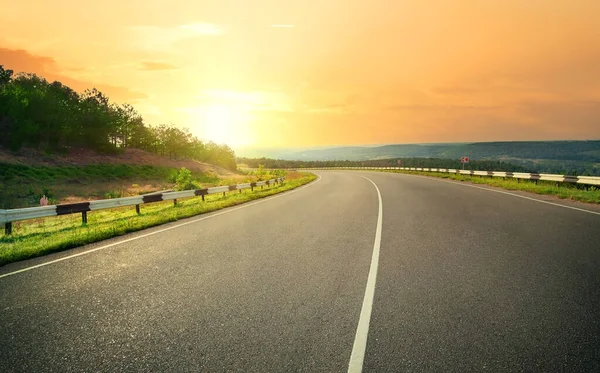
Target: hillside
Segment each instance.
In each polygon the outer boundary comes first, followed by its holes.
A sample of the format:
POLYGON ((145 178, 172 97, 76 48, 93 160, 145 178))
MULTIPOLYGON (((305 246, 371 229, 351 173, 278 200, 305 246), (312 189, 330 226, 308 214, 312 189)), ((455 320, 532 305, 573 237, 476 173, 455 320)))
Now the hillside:
POLYGON ((460 143, 430 144, 400 144, 365 147, 341 147, 322 149, 308 149, 277 154, 277 158, 284 160, 319 161, 338 161, 342 160, 357 161, 369 161, 386 159, 409 158, 420 158, 459 159, 463 156, 469 156, 472 160, 505 161, 529 169, 533 172, 543 172, 600 175, 600 140, 592 141, 540 141, 506 142, 460 143))
POLYGON ((51 204, 93 199, 127 196, 173 188, 177 175, 177 170, 184 167, 192 171, 194 181, 208 186, 244 177, 236 173, 235 153, 227 145, 204 141, 195 136, 187 129, 171 124, 149 125, 132 105, 112 102, 107 95, 95 88, 79 92, 58 81, 47 81, 44 77, 29 73, 17 73, 0 65, 0 169, 0 208, 37 206, 42 195, 49 197, 51 204))
POLYGON ((134 148, 124 149, 122 153, 118 154, 107 154, 95 152, 91 150, 82 148, 76 149, 71 149, 65 154, 54 154, 50 155, 35 149, 26 148, 16 152, 11 152, 0 147, 0 164, 7 164, 33 166, 59 167, 64 166, 79 166, 115 164, 144 166, 153 166, 175 168, 185 167, 193 171, 204 172, 210 172, 222 177, 228 177, 237 174, 234 172, 221 167, 187 158, 175 159, 158 155, 150 152, 134 148))
POLYGON ((63 155, 50 155, 35 149, 23 149, 14 153, 0 148, 0 208, 16 208, 38 206, 40 197, 44 195, 50 198, 50 203, 65 203, 106 198, 120 197, 173 189, 178 169, 184 167, 192 171, 193 178, 203 186, 210 186, 244 180, 246 176, 217 166, 188 159, 172 159, 137 149, 126 149, 120 154, 103 154, 84 149, 74 149, 63 155))

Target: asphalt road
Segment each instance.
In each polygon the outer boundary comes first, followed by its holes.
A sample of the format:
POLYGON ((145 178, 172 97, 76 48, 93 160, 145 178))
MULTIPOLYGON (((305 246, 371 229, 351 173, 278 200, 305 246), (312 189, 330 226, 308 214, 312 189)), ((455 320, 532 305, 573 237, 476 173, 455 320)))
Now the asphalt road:
POLYGON ((600 372, 600 215, 434 179, 406 175, 369 172, 318 172, 322 179, 309 186, 243 207, 185 220, 70 251, 0 267, 0 372, 346 372, 359 335, 358 320, 367 316, 366 347, 362 364, 363 372, 600 372), (363 305, 374 251, 379 254, 372 307, 363 305), (376 243, 379 206, 378 188, 382 197, 381 246, 376 243))

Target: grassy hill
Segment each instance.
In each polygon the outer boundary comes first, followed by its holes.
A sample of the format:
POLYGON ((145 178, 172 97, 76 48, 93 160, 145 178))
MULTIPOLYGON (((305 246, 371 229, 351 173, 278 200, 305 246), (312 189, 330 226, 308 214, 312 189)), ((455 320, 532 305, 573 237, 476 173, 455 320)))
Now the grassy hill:
POLYGON ((246 176, 220 167, 188 159, 173 159, 137 149, 126 149, 120 154, 103 154, 83 149, 74 149, 63 155, 51 155, 32 149, 24 149, 16 153, 0 149, 0 209, 38 206, 42 195, 49 197, 51 203, 65 203, 97 199, 121 197, 173 189, 178 169, 185 167, 191 171, 193 178, 203 186, 211 186, 243 180, 246 176))

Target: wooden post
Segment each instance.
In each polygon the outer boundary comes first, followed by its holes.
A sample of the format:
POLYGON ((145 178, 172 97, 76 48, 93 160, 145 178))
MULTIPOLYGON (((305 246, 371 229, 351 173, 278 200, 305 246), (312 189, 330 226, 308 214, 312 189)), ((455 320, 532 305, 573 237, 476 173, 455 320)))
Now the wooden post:
POLYGON ((87 224, 87 211, 83 211, 82 214, 82 223, 83 225, 87 224))
POLYGON ((177 199, 175 199, 173 201, 175 207, 177 204, 177 199))
POLYGON ((241 194, 242 193, 242 189, 239 189, 239 193, 241 194))
POLYGON ((226 192, 223 192, 223 197, 227 196, 226 195, 226 192))
POLYGON ((138 203, 136 206, 136 212, 139 216, 141 214, 140 210, 140 206, 138 203))
POLYGON ((5 234, 7 235, 11 235, 12 233, 12 222, 6 222, 5 225, 5 234))
POLYGON ((201 196, 203 203, 205 200, 205 196, 203 193, 201 196))

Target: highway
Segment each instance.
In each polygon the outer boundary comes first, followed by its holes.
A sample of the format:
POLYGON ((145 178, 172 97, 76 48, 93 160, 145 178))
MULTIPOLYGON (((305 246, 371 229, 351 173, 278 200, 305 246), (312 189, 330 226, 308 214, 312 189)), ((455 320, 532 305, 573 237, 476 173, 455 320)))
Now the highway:
POLYGON ((319 179, 305 187, 242 206, 184 220, 45 257, 0 267, 0 372, 349 372, 600 372, 600 214, 596 207, 558 201, 556 205, 462 184, 418 176, 372 172, 318 171, 319 179))

